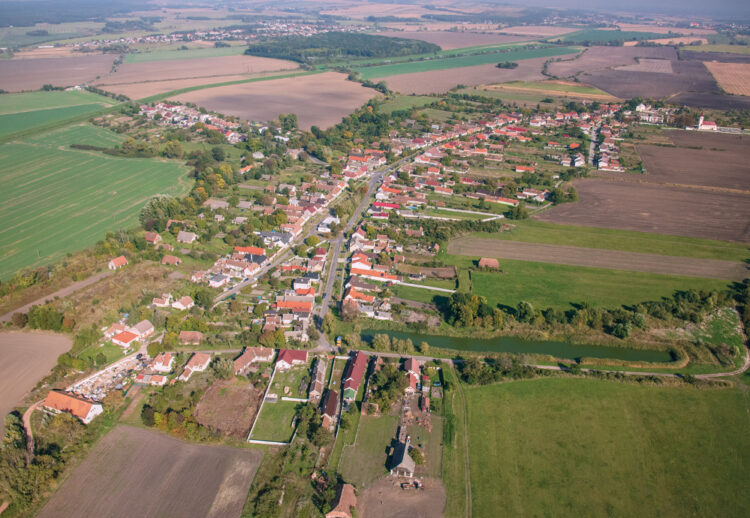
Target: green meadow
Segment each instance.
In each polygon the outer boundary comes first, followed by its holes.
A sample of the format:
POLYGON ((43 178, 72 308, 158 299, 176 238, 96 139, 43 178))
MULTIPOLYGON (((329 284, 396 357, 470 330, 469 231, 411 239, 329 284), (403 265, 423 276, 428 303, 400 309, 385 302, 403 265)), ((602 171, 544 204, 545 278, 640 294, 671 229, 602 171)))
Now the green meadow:
POLYGON ((124 63, 138 63, 169 60, 175 60, 201 58, 207 58, 242 55, 246 47, 244 46, 233 46, 216 48, 212 47, 206 48, 193 48, 186 50, 156 50, 148 52, 135 53, 127 54, 124 63))
POLYGON ((578 53, 579 49, 572 47, 548 47, 541 48, 510 50, 464 56, 440 58, 378 66, 364 67, 357 69, 363 79, 370 79, 410 73, 434 71, 511 61, 523 60, 544 57, 558 56, 578 53))
POLYGON ((665 38, 671 35, 657 33, 633 31, 607 30, 587 29, 584 30, 550 38, 549 40, 559 41, 570 43, 597 42, 596 43, 612 41, 626 41, 665 38))
POLYGON ((84 125, 69 127, 0 146, 0 219, 4 223, 0 231, 0 279, 10 278, 19 268, 46 265, 62 258, 66 254, 92 245, 103 237, 106 231, 131 228, 137 225, 139 210, 151 196, 159 193, 181 195, 189 190, 190 182, 184 166, 178 163, 153 159, 118 158, 95 152, 81 151, 69 148, 70 144, 85 144, 101 146, 114 146, 122 140, 120 136, 105 129, 84 125))
POLYGON ((747 391, 736 388, 698 389, 691 387, 658 387, 584 379, 551 378, 466 388, 469 430, 472 516, 493 518, 501 508, 506 516, 749 516, 750 502, 745 496, 747 481, 750 477, 750 397, 747 391))

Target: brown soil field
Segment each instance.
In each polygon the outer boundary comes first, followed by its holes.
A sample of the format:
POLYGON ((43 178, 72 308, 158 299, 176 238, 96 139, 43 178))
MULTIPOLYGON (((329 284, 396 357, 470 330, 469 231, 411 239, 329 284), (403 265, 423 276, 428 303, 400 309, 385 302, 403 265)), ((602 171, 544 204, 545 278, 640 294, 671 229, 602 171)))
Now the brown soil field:
POLYGON ((665 135, 678 147, 669 147, 645 145, 638 145, 637 149, 649 174, 642 177, 632 176, 627 178, 644 181, 653 184, 698 186, 735 191, 750 195, 750 136, 684 131, 666 131, 665 135))
POLYGON ((79 52, 74 52, 72 47, 67 46, 65 47, 41 48, 28 48, 14 53, 12 59, 28 59, 47 58, 70 57, 78 56, 78 57, 87 55, 79 52))
POLYGON ((499 69, 493 64, 482 65, 445 70, 439 70, 392 76, 380 79, 373 79, 374 82, 385 81, 392 90, 407 94, 413 93, 417 94, 444 93, 460 84, 470 86, 511 81, 535 81, 545 78, 541 73, 544 62, 549 58, 535 58, 531 59, 518 61, 519 66, 514 69, 499 69))
POLYGON ((496 258, 611 269, 693 277, 724 279, 740 281, 748 275, 748 267, 742 263, 709 259, 700 259, 621 251, 546 244, 464 237, 450 242, 447 252, 458 255, 492 257, 496 258))
POLYGON ((501 29, 499 32, 530 37, 548 37, 566 34, 580 30, 577 28, 555 27, 551 26, 539 26, 530 25, 526 26, 513 26, 501 29))
POLYGON ((410 31, 388 31, 377 33, 384 36, 420 40, 435 44, 446 50, 472 46, 497 44, 528 40, 530 38, 522 36, 493 33, 488 33, 456 31, 410 31))
POLYGON ((137 63, 126 63, 119 66, 117 72, 99 81, 98 86, 107 86, 143 82, 198 78, 215 78, 210 82, 221 82, 224 76, 250 76, 254 74, 265 72, 287 70, 298 68, 298 64, 290 61, 242 55, 207 58, 184 59, 137 63))
POLYGON ((680 50, 680 59, 684 60, 703 61, 701 62, 715 61, 727 63, 750 63, 750 54, 744 54, 721 52, 704 52, 694 51, 689 48, 685 48, 680 50))
POLYGON ((691 188, 661 187, 630 182, 618 182, 595 178, 590 178, 573 182, 579 194, 580 202, 556 206, 536 216, 539 220, 576 225, 629 230, 750 243, 750 195, 704 191, 691 188))
POLYGON ((213 383, 202 397, 196 408, 195 417, 200 424, 234 437, 243 438, 247 437, 256 414, 264 391, 257 390, 246 380, 233 379, 231 380, 219 380, 213 383))
POLYGON ((637 64, 636 58, 650 58, 676 60, 678 56, 673 48, 657 47, 613 47, 595 46, 587 49, 575 58, 551 62, 548 68, 549 74, 561 77, 572 77, 578 74, 586 72, 590 73, 606 69, 611 67, 637 64))
POLYGON ((357 509, 357 515, 366 518, 378 518, 382 517, 397 518, 433 518, 442 517, 446 501, 446 491, 440 479, 424 479, 424 490, 402 490, 394 477, 389 477, 376 482, 358 496, 357 509))
POLYGON ((88 456, 69 476, 39 514, 39 518, 57 518, 91 516, 114 518, 149 517, 157 518, 182 517, 239 517, 256 471, 262 458, 262 453, 258 450, 191 444, 155 431, 119 425, 96 444, 88 456))
POLYGON ((671 74, 673 73, 672 62, 668 60, 649 58, 637 58, 638 63, 633 65, 624 65, 615 68, 619 70, 631 72, 646 72, 671 74))
POLYGON ((1 332, 0 337, 0 415, 3 419, 15 406, 22 404, 24 396, 56 365, 58 356, 70 349, 72 344, 71 340, 65 335, 53 333, 37 332, 1 332))
POLYGON ((173 99, 180 102, 191 102, 208 109, 229 115, 235 115, 247 120, 262 121, 272 120, 282 113, 297 113, 300 127, 307 130, 314 125, 324 129, 336 124, 344 117, 379 93, 347 80, 344 74, 332 72, 318 74, 205 89, 179 95, 173 99))
POLYGON ((55 86, 71 86, 93 81, 108 74, 116 56, 111 55, 97 55, 63 58, 20 59, 0 60, 0 89, 10 92, 15 92, 41 89, 44 84, 51 84, 55 86))
POLYGON ((732 63, 708 62, 703 63, 713 76, 723 90, 731 94, 750 96, 750 64, 746 63, 732 63))
MULTIPOLYGON (((115 93, 124 95, 132 99, 140 99, 154 95, 161 94, 184 88, 203 85, 246 80, 257 76, 237 75, 232 76, 208 77, 159 81, 150 81, 134 83, 122 84, 100 87, 105 90, 115 93)), ((263 74, 258 74, 257 77, 261 77, 265 75, 275 75, 274 71, 263 74)))

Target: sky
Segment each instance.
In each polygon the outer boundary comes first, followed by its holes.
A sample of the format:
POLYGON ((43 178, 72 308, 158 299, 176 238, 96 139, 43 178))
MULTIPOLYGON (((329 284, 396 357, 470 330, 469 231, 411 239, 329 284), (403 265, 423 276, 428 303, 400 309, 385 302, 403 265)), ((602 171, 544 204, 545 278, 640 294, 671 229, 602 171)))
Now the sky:
POLYGON ((693 15, 711 15, 727 17, 741 17, 750 18, 750 0, 505 0, 509 3, 526 6, 611 11, 627 11, 637 13, 659 13, 686 16, 693 15))

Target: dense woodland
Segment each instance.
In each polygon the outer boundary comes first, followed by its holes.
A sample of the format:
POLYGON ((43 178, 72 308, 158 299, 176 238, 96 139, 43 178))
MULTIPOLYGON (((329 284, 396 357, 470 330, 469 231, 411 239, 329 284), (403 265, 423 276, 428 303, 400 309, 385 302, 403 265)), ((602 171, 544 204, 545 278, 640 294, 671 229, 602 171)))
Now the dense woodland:
POLYGON ((330 32, 308 36, 291 36, 250 45, 244 54, 257 56, 290 60, 306 64, 316 64, 351 58, 382 58, 439 52, 441 47, 423 41, 364 34, 330 32))

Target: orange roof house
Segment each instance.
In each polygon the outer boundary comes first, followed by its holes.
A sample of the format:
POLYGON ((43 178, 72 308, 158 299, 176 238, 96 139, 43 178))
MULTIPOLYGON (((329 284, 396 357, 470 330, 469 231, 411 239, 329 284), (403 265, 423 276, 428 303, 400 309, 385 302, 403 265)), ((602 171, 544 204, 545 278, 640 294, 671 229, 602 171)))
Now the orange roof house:
POLYGON ((128 264, 128 262, 127 258, 123 256, 119 256, 119 257, 114 258, 109 262, 108 267, 111 270, 115 270, 121 268, 126 265, 128 264))
POLYGON ((138 337, 137 335, 129 331, 124 331, 112 337, 112 342, 117 345, 124 347, 128 347, 132 342, 137 341, 138 337))
POLYGON ((293 311, 308 312, 312 310, 313 302, 284 301, 277 301, 275 306, 279 309, 289 309, 293 311))
POLYGON ((60 391, 53 390, 49 392, 43 404, 45 409, 53 413, 67 412, 79 419, 85 424, 89 424, 95 417, 103 412, 103 408, 101 404, 76 396, 60 391))
POLYGON ((258 247, 253 246, 247 247, 237 246, 233 249, 237 252, 246 254, 257 255, 265 255, 265 249, 258 247))

